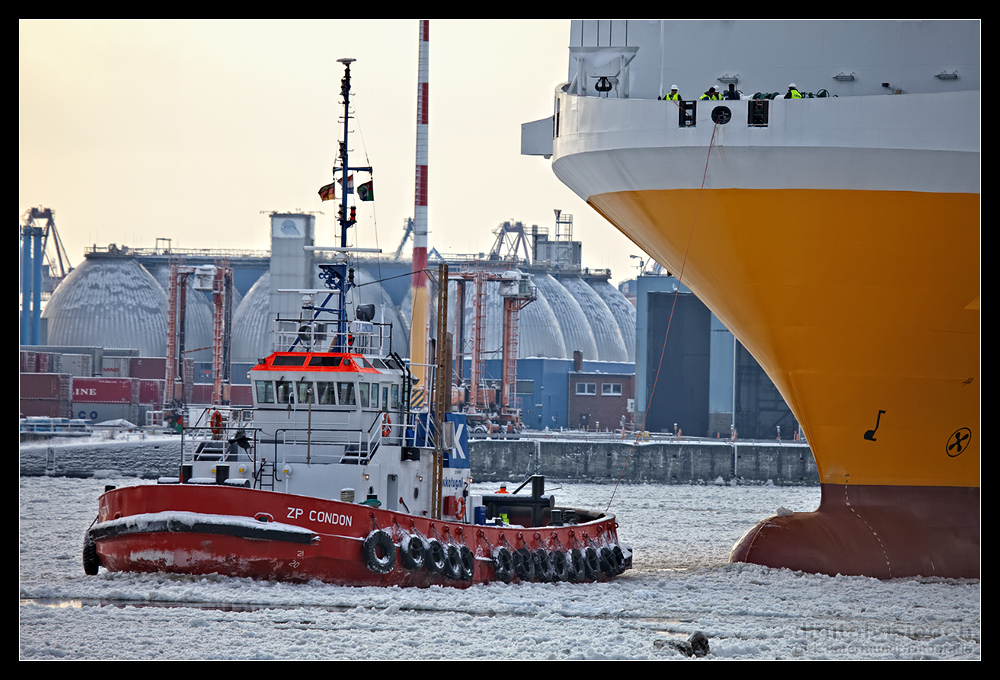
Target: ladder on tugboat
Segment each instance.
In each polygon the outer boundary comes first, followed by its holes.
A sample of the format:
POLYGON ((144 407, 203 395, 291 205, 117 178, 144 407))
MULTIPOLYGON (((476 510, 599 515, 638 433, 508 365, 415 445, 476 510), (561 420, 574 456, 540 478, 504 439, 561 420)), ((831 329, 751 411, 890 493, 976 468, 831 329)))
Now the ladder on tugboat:
POLYGON ((263 458, 255 476, 254 484, 255 488, 262 489, 274 490, 275 484, 275 464, 273 461, 269 462, 263 458))

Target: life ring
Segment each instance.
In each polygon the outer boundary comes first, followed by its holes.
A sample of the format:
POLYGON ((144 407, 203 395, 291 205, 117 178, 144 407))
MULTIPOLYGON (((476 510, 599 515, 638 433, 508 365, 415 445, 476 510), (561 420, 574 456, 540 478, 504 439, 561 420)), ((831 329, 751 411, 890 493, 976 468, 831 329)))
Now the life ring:
POLYGON ((417 535, 405 534, 402 539, 400 545, 400 555, 404 566, 408 569, 413 570, 417 570, 423 567, 427 558, 427 547, 423 538, 417 535))
POLYGON ((215 440, 221 437, 222 429, 222 416, 220 412, 216 410, 211 416, 210 421, 212 436, 215 440))
POLYGON ((391 571, 395 563, 395 546, 390 535, 385 530, 373 530, 366 538, 362 546, 362 553, 366 565, 373 573, 385 574, 391 571))
POLYGON ((383 417, 382 434, 383 437, 389 437, 391 434, 391 419, 388 413, 383 413, 383 417))
POLYGON ((466 502, 464 497, 458 497, 456 504, 455 516, 458 518, 463 518, 465 515, 465 510, 466 502))
POLYGON ((511 582, 514 573, 513 556, 510 550, 505 547, 501 547, 496 550, 493 560, 494 574, 497 580, 507 583, 511 582))

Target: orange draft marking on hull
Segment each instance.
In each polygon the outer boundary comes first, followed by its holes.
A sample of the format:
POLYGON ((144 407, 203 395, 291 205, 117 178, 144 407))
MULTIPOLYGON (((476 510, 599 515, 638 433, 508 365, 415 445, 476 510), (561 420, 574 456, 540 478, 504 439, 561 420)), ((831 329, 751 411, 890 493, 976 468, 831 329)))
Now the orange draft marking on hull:
POLYGON ((980 482, 979 243, 979 195, 873 191, 711 189, 620 192, 591 196, 590 203, 645 251, 676 274, 683 268, 683 280, 762 364, 806 432, 823 483, 978 487, 980 482))

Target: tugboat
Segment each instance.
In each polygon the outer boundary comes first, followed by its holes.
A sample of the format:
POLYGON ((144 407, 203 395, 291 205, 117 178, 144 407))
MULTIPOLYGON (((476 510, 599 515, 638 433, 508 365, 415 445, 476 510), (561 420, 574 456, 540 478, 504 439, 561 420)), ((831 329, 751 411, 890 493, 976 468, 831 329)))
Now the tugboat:
MULTIPOLYGON (((254 409, 207 408, 183 429, 178 475, 149 484, 107 489, 100 497, 98 516, 85 535, 83 561, 86 574, 111 571, 211 574, 295 582, 318 581, 349 586, 469 586, 477 582, 590 581, 609 579, 631 567, 631 551, 619 543, 615 515, 556 506, 541 476, 531 476, 513 493, 472 495, 465 415, 447 411, 448 371, 443 347, 425 385, 416 386, 408 364, 391 348, 391 325, 375 322, 375 305, 359 305, 349 320, 345 295, 353 285, 345 233, 355 218, 348 216, 346 192, 342 192, 341 243, 331 264, 319 265, 327 290, 295 291, 303 300, 297 318, 276 318, 276 350, 251 369, 254 409), (413 391, 433 388, 425 409, 411 407, 413 391), (517 493, 530 484, 530 493, 517 493)), ((351 58, 339 60, 346 66, 343 84, 345 127, 338 171, 348 175, 347 129, 351 58)), ((447 310, 447 265, 438 267, 439 310, 447 310)))

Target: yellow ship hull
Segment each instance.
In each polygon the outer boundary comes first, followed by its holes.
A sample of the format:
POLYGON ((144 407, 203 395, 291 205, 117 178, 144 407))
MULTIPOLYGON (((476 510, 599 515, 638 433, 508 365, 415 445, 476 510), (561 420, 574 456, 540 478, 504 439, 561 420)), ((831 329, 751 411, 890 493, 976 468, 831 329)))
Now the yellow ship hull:
POLYGON ((841 191, 708 189, 619 192, 592 196, 589 202, 659 262, 678 274, 759 361, 798 418, 817 460, 821 482, 835 484, 979 486, 979 195, 841 191))
POLYGON ((555 176, 691 289, 735 335, 771 377, 806 434, 820 473, 823 495, 817 511, 767 518, 739 538, 729 559, 834 575, 979 577, 980 570, 980 313, 981 55, 979 21, 903 21, 577 20, 570 25, 568 81, 556 88, 552 117, 522 125, 522 154, 550 157, 555 176), (814 91, 801 99, 769 95, 793 74, 814 91), (692 91, 726 82, 725 99, 691 99, 692 91), (690 97, 664 98, 669 82, 690 97))
POLYGON ((605 99, 558 93, 552 150, 554 172, 566 184, 697 295, 753 355, 776 385, 803 429, 816 460, 823 488, 821 506, 814 512, 767 518, 737 541, 730 559, 829 574, 859 574, 880 577, 913 576, 978 577, 980 536, 980 204, 979 181, 978 93, 968 92, 870 96, 771 102, 767 126, 748 125, 749 101, 711 102, 697 108, 696 126, 679 126, 672 104, 654 100, 605 99), (717 122, 712 116, 723 109, 732 115, 717 122))
POLYGON ((979 576, 980 430, 979 195, 873 191, 707 189, 615 192, 591 196, 589 203, 685 282, 761 363, 797 417, 814 453, 823 487, 822 506, 815 512, 770 518, 746 533, 734 548, 731 559, 816 572, 892 577, 922 574, 974 578, 979 576))

